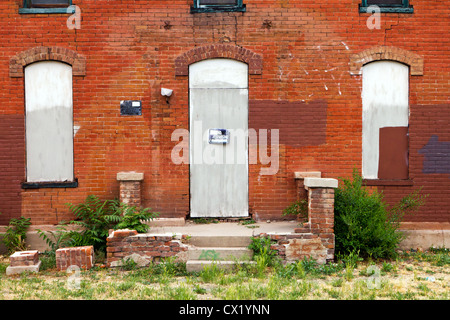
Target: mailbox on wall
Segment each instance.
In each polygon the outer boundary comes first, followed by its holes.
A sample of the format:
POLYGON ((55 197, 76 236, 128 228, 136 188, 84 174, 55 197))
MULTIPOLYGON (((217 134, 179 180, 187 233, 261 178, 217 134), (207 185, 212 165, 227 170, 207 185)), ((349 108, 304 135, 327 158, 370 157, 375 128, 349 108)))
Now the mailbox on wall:
POLYGON ((125 100, 120 102, 120 114, 123 115, 142 115, 142 106, 141 101, 133 100, 125 100))
POLYGON ((209 143, 212 144, 228 144, 229 142, 230 134, 229 130, 225 129, 209 129, 209 143))

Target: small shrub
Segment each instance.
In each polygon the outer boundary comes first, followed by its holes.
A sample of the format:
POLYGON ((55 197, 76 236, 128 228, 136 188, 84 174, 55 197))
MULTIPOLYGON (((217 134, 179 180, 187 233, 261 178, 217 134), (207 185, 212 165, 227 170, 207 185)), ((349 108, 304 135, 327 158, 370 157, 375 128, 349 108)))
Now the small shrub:
POLYGON ((268 237, 252 237, 250 245, 247 247, 252 250, 254 254, 253 259, 257 262, 257 266, 261 268, 264 267, 274 266, 276 264, 278 255, 277 256, 277 251, 271 248, 273 241, 268 237))
POLYGON ((356 170, 353 171, 353 181, 344 178, 342 185, 335 191, 335 238, 336 252, 345 255, 358 251, 361 257, 386 258, 390 258, 396 255, 396 248, 405 235, 397 230, 405 214, 413 212, 423 205, 426 196, 420 195, 420 190, 416 191, 404 198, 390 209, 383 201, 383 195, 375 191, 370 194, 363 185, 363 180, 356 170))
POLYGON ((302 199, 295 202, 283 210, 283 216, 287 216, 292 215, 290 216, 295 216, 302 219, 307 219, 308 217, 308 204, 307 200, 302 199))
POLYGON ((26 233, 30 225, 31 225, 30 218, 21 217, 19 218, 15 218, 11 219, 7 228, 6 227, 6 232, 2 240, 7 250, 7 254, 10 255, 17 251, 23 251, 27 250, 26 241, 26 233))
POLYGON ((86 245, 93 245, 96 250, 106 250, 106 239, 108 236, 108 231, 114 227, 120 220, 120 218, 115 210, 114 212, 113 204, 110 200, 102 201, 96 196, 90 195, 86 198, 85 202, 77 205, 69 204, 69 208, 77 219, 67 222, 82 227, 82 230, 79 234, 79 238, 77 238, 77 242, 86 245))
POLYGON ((306 274, 301 260, 295 262, 286 264, 285 265, 281 264, 277 267, 277 274, 279 277, 286 278, 291 278, 296 277, 301 279, 305 278, 306 274))
POLYGON ((137 264, 133 259, 129 258, 125 258, 121 260, 121 269, 125 271, 129 271, 137 269, 137 264))
POLYGON ((340 254, 337 254, 337 255, 344 265, 346 267, 348 267, 355 268, 359 262, 363 260, 360 256, 359 251, 354 250, 354 251, 348 253, 344 255, 340 254))
POLYGON ((52 269, 56 267, 56 257, 55 253, 54 253, 47 251, 40 256, 41 265, 40 270, 45 270, 52 269))
POLYGON ((200 279, 204 282, 206 283, 216 281, 218 281, 223 278, 224 274, 224 270, 219 268, 217 264, 213 262, 209 265, 205 265, 202 270, 199 274, 200 279))
POLYGON ((55 257, 56 251, 60 248, 73 246, 73 240, 72 242, 73 236, 72 231, 67 231, 64 226, 57 226, 55 231, 47 231, 47 232, 37 229, 40 238, 42 238, 46 243, 49 249, 44 252, 48 255, 55 257))
POLYGON ((142 209, 138 208, 121 203, 117 200, 109 200, 101 201, 97 196, 89 195, 83 203, 77 205, 69 204, 69 208, 77 218, 67 223, 82 227, 82 232, 71 232, 72 243, 78 246, 93 245, 95 250, 106 252, 106 239, 109 234, 109 229, 131 229, 141 233, 147 232, 149 227, 144 222, 154 219, 158 214, 150 211, 150 208, 142 209))
POLYGON ((166 277, 182 276, 187 274, 186 269, 186 263, 182 262, 178 262, 176 261, 176 257, 164 257, 159 263, 152 265, 152 266, 154 274, 159 275, 166 277))
POLYGON ((301 259, 301 264, 303 268, 303 270, 307 273, 315 274, 318 267, 319 266, 317 262, 314 258, 310 257, 304 257, 302 261, 301 259))
POLYGON ((200 294, 202 295, 207 293, 207 290, 206 289, 199 286, 199 284, 196 284, 193 290, 195 293, 200 294))
POLYGON ((392 272, 394 270, 394 266, 390 263, 383 261, 382 267, 381 271, 384 272, 392 272))
POLYGON ((140 209, 134 206, 130 206, 126 204, 120 202, 115 199, 112 203, 113 210, 118 214, 120 218, 118 223, 114 227, 114 229, 128 229, 135 230, 139 233, 143 233, 148 232, 149 226, 143 222, 151 220, 157 217, 159 215, 156 213, 151 211, 151 209, 149 208, 140 209))

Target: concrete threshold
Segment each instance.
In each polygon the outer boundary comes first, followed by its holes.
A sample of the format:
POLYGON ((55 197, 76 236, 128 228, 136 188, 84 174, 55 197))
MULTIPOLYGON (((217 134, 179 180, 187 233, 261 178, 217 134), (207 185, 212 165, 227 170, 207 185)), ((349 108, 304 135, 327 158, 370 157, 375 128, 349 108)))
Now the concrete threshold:
POLYGON ((193 236, 231 236, 236 237, 241 236, 246 237, 250 237, 258 235, 262 233, 279 234, 285 234, 294 233, 294 229, 298 227, 299 223, 296 221, 283 221, 263 222, 259 222, 252 224, 245 225, 238 222, 223 222, 203 224, 198 224, 188 221, 182 226, 158 226, 150 227, 148 234, 165 234, 178 235, 183 234, 193 236))

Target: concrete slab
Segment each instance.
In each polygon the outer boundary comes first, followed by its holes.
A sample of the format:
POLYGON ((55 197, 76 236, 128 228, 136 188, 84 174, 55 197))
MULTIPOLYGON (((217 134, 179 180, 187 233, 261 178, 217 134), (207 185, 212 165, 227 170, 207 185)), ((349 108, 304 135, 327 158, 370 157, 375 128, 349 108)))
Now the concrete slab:
POLYGON ((337 188, 338 186, 338 181, 337 179, 325 178, 309 178, 309 177, 304 179, 304 183, 305 187, 312 188, 337 188))
POLYGON ((199 247, 227 247, 231 248, 246 247, 251 244, 251 235, 192 235, 188 242, 191 245, 199 247))
POLYGON ((140 173, 132 171, 133 172, 121 172, 117 173, 117 177, 116 177, 118 181, 142 181, 144 178, 144 173, 140 173))
POLYGON ((24 266, 8 266, 6 270, 6 274, 7 276, 16 274, 20 274, 27 271, 30 272, 38 273, 40 268, 41 262, 42 261, 38 261, 38 263, 34 265, 24 266))
POLYGON ((151 227, 181 227, 185 226, 185 219, 183 218, 157 218, 147 222, 145 223, 151 227))
POLYGON ((430 247, 439 248, 450 248, 450 230, 399 230, 405 232, 406 238, 400 243, 399 248, 404 250, 421 248, 425 250, 429 249, 430 247))

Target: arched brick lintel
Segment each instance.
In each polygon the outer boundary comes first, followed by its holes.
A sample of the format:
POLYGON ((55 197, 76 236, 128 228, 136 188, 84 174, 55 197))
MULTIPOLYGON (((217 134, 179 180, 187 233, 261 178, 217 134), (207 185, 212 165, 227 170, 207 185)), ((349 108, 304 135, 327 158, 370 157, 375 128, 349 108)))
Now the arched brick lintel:
POLYGON ((35 47, 19 53, 10 59, 9 70, 10 77, 16 78, 24 76, 23 68, 32 63, 40 61, 60 61, 72 65, 73 76, 86 76, 86 61, 85 57, 70 49, 59 47, 49 47, 41 46, 39 47, 35 47))
POLYGON ((423 58, 417 54, 410 51, 395 47, 385 46, 377 46, 365 50, 350 57, 350 75, 360 75, 362 72, 362 67, 366 64, 374 61, 385 60, 391 60, 400 62, 410 66, 410 71, 412 76, 416 76, 423 75, 423 58))
POLYGON ((175 72, 177 76, 187 76, 189 72, 189 65, 202 60, 214 58, 227 58, 237 60, 248 64, 249 68, 249 74, 257 75, 262 73, 262 56, 242 47, 224 44, 212 44, 207 46, 197 47, 190 50, 177 57, 175 61, 175 72))

